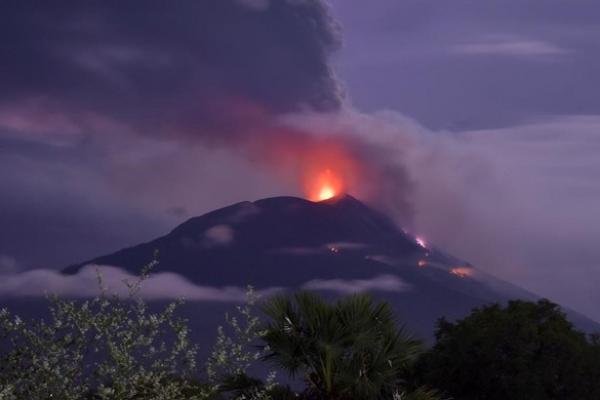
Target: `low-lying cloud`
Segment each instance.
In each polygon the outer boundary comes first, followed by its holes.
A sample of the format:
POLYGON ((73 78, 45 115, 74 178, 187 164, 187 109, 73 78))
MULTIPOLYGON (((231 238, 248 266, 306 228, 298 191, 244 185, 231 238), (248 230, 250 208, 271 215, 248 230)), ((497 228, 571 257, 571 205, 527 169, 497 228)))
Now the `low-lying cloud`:
POLYGON ((233 242, 235 233, 234 229, 230 226, 225 224, 220 224, 212 227, 206 230, 204 234, 204 243, 206 247, 220 246, 224 246, 229 244, 233 242))
MULTIPOLYGON (((66 275, 54 270, 40 269, 4 276, 0 283, 0 297, 21 297, 26 296, 39 297, 51 294, 74 298, 89 298, 100 294, 103 288, 109 293, 127 297, 129 290, 126 283, 133 284, 138 281, 139 277, 128 273, 118 267, 106 266, 87 265, 74 275, 66 275)), ((217 287, 197 285, 178 274, 163 272, 154 274, 141 282, 139 295, 148 300, 181 299, 188 301, 211 302, 243 302, 246 297, 247 288, 232 286, 217 287)), ((269 288, 257 291, 259 296, 267 296, 279 290, 278 288, 269 288)))
POLYGON ((309 281, 302 286, 303 289, 312 290, 316 290, 331 291, 342 294, 348 294, 372 291, 401 292, 411 290, 411 285, 394 275, 384 274, 368 279, 357 279, 353 280, 339 279, 331 279, 327 280, 317 279, 309 281))
MULTIPOLYGON (((55 270, 39 269, 5 275, 0 282, 0 298, 33 297, 42 297, 50 294, 70 298, 89 298, 99 295, 103 292, 127 298, 130 292, 129 286, 139 282, 139 290, 137 294, 149 301, 157 300, 180 299, 192 302, 245 302, 247 294, 247 288, 232 286, 215 287, 195 284, 179 274, 167 272, 155 273, 140 281, 140 277, 129 273, 118 267, 91 265, 85 266, 75 274, 67 275, 55 270)), ((400 292, 411 290, 412 286, 405 282, 397 276, 386 274, 367 279, 346 280, 342 279, 331 279, 327 280, 317 279, 306 282, 299 289, 329 291, 341 294, 346 294, 377 291, 400 292)), ((291 288, 277 287, 267 287, 256 290, 257 296, 264 298, 291 288)))

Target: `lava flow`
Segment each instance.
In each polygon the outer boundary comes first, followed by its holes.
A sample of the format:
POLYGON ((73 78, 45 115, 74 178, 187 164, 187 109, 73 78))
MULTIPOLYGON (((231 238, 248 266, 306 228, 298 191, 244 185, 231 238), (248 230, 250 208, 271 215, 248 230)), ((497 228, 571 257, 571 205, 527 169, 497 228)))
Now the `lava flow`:
POLYGON ((460 278, 464 278, 472 276, 473 272, 474 271, 470 268, 466 267, 455 267, 450 269, 450 274, 457 276, 460 278))

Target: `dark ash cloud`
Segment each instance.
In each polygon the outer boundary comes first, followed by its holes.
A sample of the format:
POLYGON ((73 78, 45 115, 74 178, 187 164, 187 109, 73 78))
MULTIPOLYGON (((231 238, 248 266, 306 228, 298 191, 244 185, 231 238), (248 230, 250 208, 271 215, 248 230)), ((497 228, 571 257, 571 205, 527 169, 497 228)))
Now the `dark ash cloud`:
POLYGON ((318 0, 261 2, 265 7, 253 7, 246 2, 230 0, 122 2, 110 1, 75 1, 43 2, 13 1, 3 2, 0 17, 0 57, 3 61, 0 67, 0 107, 31 104, 34 100, 39 102, 38 108, 53 107, 82 120, 84 112, 104 116, 124 123, 143 133, 169 133, 176 128, 191 133, 229 134, 246 118, 258 113, 280 113, 309 108, 321 111, 337 109, 340 105, 340 90, 328 62, 328 56, 339 47, 338 32, 326 6, 318 0))

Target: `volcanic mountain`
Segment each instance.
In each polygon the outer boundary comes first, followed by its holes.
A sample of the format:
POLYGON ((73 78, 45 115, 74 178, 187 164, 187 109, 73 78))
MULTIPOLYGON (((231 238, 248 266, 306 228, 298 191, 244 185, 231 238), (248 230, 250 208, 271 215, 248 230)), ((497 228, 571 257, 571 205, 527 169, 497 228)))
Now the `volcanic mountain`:
MULTIPOLYGON (((464 316, 474 307, 493 302, 501 302, 516 298, 535 300, 536 296, 524 290, 495 278, 474 267, 435 248, 430 248, 395 225, 389 218, 352 197, 347 195, 320 202, 315 202, 293 197, 278 197, 249 202, 241 202, 188 220, 166 235, 148 242, 65 268, 64 274, 74 274, 89 264, 116 266, 136 275, 158 250, 159 264, 155 272, 167 272, 177 274, 193 284, 216 288, 254 286, 259 291, 307 289, 321 291, 326 297, 367 290, 376 298, 388 301, 393 305, 400 319, 416 334, 427 340, 432 337, 435 321, 442 316, 452 319, 464 316)), ((208 325, 222 317, 225 306, 222 302, 193 302, 186 311, 192 319, 208 325)), ((600 325, 576 313, 568 311, 571 320, 583 330, 598 331, 600 325)))

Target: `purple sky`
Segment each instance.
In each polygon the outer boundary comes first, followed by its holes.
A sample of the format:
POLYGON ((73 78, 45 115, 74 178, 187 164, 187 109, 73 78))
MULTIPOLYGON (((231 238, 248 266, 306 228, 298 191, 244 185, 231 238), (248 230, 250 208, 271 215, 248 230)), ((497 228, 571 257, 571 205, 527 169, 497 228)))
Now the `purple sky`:
MULTIPOLYGON (((186 218, 238 201, 284 194, 301 195, 295 163, 278 168, 281 142, 305 149, 327 140, 341 141, 378 178, 376 195, 367 198, 424 237, 485 270, 599 319, 600 286, 600 93, 597 89, 600 66, 600 7, 592 1, 534 1, 516 0, 439 2, 426 0, 361 2, 332 1, 331 10, 316 0, 219 0, 167 2, 63 1, 51 4, 18 0, 7 0, 0 4, 0 273, 36 268, 56 268, 161 235, 186 218)), ((285 155, 303 161, 306 155, 300 150, 285 155)))

